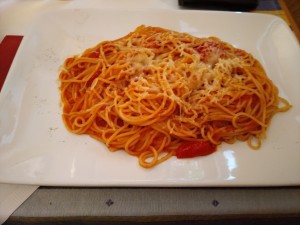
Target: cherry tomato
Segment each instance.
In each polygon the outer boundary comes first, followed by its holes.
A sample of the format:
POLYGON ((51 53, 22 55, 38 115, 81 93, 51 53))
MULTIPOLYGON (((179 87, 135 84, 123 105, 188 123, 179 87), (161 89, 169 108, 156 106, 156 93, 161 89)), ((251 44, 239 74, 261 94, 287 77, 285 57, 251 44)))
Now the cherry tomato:
POLYGON ((213 144, 208 141, 192 141, 190 142, 185 142, 177 148, 176 153, 177 158, 190 158, 198 156, 205 156, 210 154, 216 151, 216 145, 213 144))

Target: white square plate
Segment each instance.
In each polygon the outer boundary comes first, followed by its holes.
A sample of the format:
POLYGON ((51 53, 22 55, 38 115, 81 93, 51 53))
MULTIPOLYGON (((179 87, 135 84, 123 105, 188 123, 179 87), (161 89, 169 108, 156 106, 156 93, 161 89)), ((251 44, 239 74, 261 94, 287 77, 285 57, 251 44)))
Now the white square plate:
POLYGON ((278 17, 260 14, 182 10, 117 10, 76 9, 72 10, 63 10, 47 14, 37 19, 23 40, 2 90, 0 98, 0 182, 43 185, 82 186, 229 186, 300 185, 300 62, 300 50, 298 42, 286 23, 278 17), (281 96, 286 98, 293 104, 293 108, 287 112, 275 115, 261 149, 257 151, 250 150, 246 143, 239 142, 232 145, 222 144, 216 153, 209 156, 190 159, 179 159, 175 157, 152 169, 145 169, 140 167, 136 158, 129 156, 123 151, 110 153, 103 144, 85 135, 80 136, 69 133, 64 126, 61 117, 60 99, 58 87, 58 79, 59 67, 66 57, 77 54, 101 41, 115 39, 125 35, 141 24, 163 27, 181 32, 187 32, 197 37, 215 36, 253 54, 264 66, 269 76, 279 88, 281 96))

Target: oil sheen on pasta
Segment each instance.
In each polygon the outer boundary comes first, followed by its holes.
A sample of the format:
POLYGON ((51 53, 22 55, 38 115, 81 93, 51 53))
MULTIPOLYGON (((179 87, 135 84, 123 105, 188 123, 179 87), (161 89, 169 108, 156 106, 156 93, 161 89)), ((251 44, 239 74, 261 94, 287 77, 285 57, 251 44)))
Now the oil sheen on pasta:
POLYGON ((266 131, 274 114, 288 110, 291 106, 286 100, 278 96, 278 89, 267 76, 260 63, 250 54, 214 37, 200 38, 184 33, 173 31, 158 27, 150 27, 142 25, 132 32, 120 39, 109 41, 104 41, 80 54, 66 59, 59 74, 61 97, 63 108, 63 120, 68 130, 76 134, 86 134, 106 144, 111 151, 124 150, 130 155, 138 157, 140 166, 147 168, 152 167, 176 155, 176 151, 180 145, 196 141, 209 142, 213 145, 219 145, 223 142, 232 143, 238 140, 247 141, 249 146, 254 149, 260 148, 262 139, 266 138, 266 131))

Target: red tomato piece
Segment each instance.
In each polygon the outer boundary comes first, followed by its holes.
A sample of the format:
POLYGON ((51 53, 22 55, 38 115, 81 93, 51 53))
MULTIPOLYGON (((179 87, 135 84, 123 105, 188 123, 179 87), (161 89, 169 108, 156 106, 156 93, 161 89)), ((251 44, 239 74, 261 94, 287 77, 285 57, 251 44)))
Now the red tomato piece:
POLYGON ((191 158, 199 156, 205 156, 210 154, 216 151, 216 148, 217 146, 213 144, 208 141, 194 141, 190 142, 185 142, 177 148, 176 153, 177 158, 191 158))
POLYGON ((98 52, 100 51, 94 51, 90 53, 89 56, 91 58, 99 58, 100 53, 98 52))

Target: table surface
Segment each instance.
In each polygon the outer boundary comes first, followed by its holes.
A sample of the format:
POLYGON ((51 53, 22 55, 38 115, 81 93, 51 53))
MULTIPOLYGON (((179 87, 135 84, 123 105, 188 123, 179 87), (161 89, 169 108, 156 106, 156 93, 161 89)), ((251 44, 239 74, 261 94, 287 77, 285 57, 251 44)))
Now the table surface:
MULTIPOLYGON (((64 224, 70 223, 75 224, 145 224, 145 222, 154 222, 158 224, 180 224, 184 221, 189 224, 238 224, 264 224, 272 222, 272 224, 300 224, 300 187, 219 188, 97 188, 53 187, 41 187, 36 191, 9 217, 5 224, 41 223, 46 224, 51 224, 55 223, 64 224)), ((7 35, 24 35, 31 21, 37 13, 45 12, 57 9, 71 3, 76 7, 96 3, 92 0, 86 1, 67 0, 63 1, 37 1, 31 0, 23 1, 13 0, 0 2, 0 41, 7 35)), ((300 15, 292 11, 299 6, 300 1, 291 8, 288 1, 280 1, 280 5, 285 4, 282 11, 278 2, 274 0, 261 0, 256 12, 267 13, 279 16, 288 22, 295 32, 298 28, 294 15, 300 15)), ((170 8, 178 7, 175 0, 158 0, 152 2, 150 7, 155 7, 159 3, 161 7, 170 8)), ((121 1, 98 1, 98 5, 102 4, 106 7, 120 6, 121 1)), ((138 0, 126 1, 138 7, 138 0)))

